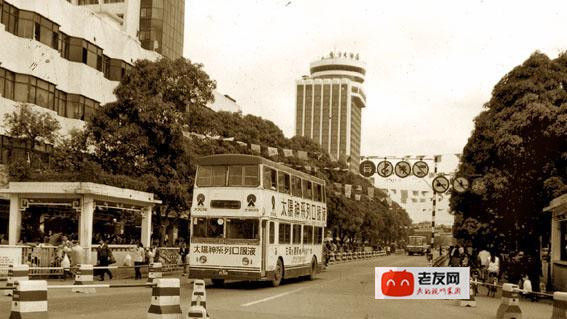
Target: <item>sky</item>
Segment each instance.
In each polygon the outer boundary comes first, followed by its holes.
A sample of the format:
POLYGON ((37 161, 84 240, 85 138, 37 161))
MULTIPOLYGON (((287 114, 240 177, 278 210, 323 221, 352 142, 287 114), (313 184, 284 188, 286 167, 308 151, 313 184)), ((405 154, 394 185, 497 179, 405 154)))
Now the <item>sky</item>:
POLYGON ((246 113, 254 114, 275 122, 289 138, 294 134, 295 81, 309 72, 309 63, 332 51, 360 53, 361 59, 367 63, 366 83, 367 107, 363 110, 361 155, 409 155, 457 153, 461 152, 474 126, 473 120, 482 110, 482 105, 489 100, 492 88, 506 73, 529 57, 532 52, 538 50, 553 57, 567 48, 567 1, 403 1, 267 0, 188 0, 186 4, 185 57, 204 65, 205 70, 217 83, 218 90, 233 97, 246 113))
MULTIPOLYGON (((365 89, 368 104, 362 113, 361 155, 387 156, 450 154, 461 153, 474 127, 474 118, 483 110, 482 106, 490 99, 492 88, 508 72, 538 50, 553 58, 567 48, 567 1, 453 1, 416 1, 255 0, 188 0, 186 4, 185 57, 204 65, 205 70, 217 83, 218 90, 236 99, 244 113, 251 113, 275 122, 288 138, 294 135, 295 81, 309 72, 309 63, 334 51, 359 53, 366 66, 365 89)), ((417 190, 424 186, 421 180, 413 182, 417 190)), ((448 224, 452 218, 446 213, 448 224)), ((384 183, 377 181, 377 187, 384 183)))

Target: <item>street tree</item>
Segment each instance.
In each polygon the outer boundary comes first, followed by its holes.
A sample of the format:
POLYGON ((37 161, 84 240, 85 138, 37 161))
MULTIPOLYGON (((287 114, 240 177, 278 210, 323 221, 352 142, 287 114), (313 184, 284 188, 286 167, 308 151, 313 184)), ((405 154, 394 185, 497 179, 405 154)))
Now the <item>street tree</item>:
POLYGON ((4 125, 7 129, 8 136, 18 139, 24 143, 29 162, 30 167, 35 164, 35 160, 34 151, 39 143, 45 143, 54 144, 59 136, 58 132, 61 127, 58 121, 52 115, 47 112, 39 111, 34 111, 28 104, 20 103, 14 112, 6 114, 4 118, 4 125))
MULTIPOLYGON (((103 105, 88 124, 87 129, 94 151, 95 157, 103 169, 113 174, 132 176, 144 181, 147 186, 147 191, 155 193, 164 203, 161 208, 164 214, 185 212, 189 210, 191 199, 190 189, 194 176, 187 144, 183 135, 192 109, 204 110, 209 102, 213 101, 213 91, 215 84, 203 70, 201 65, 182 58, 173 61, 165 58, 155 62, 144 60, 136 62, 115 90, 117 101, 103 105)), ((162 214, 157 215, 158 223, 162 214)))
POLYGON ((463 194, 453 193, 451 200, 451 209, 457 213, 454 235, 461 240, 470 242, 480 248, 487 247, 496 252, 506 253, 522 250, 531 258, 521 264, 525 273, 529 273, 534 286, 539 288, 539 276, 541 264, 539 260, 539 235, 545 235, 549 226, 549 220, 542 217, 542 210, 552 198, 567 191, 567 55, 563 54, 553 60, 536 51, 521 65, 516 67, 501 79, 493 90, 491 99, 484 105, 484 110, 475 120, 475 128, 463 151, 462 162, 458 171, 459 175, 475 177, 472 190, 463 194))

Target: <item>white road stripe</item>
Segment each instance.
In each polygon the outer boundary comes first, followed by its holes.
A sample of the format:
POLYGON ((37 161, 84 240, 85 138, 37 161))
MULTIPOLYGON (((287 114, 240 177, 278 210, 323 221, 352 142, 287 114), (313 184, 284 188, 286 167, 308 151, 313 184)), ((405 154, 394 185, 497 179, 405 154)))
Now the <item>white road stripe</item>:
POLYGON ((278 298, 297 292, 305 289, 310 287, 303 287, 301 288, 286 292, 276 295, 258 300, 247 303, 240 305, 243 307, 247 307, 256 304, 271 300, 278 298))

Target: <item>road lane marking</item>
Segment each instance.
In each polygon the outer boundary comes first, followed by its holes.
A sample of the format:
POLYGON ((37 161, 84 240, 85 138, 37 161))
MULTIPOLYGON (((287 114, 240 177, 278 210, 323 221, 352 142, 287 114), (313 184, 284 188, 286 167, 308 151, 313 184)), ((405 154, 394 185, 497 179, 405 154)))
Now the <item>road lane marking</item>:
POLYGON ((271 300, 275 299, 294 293, 305 289, 309 287, 303 287, 298 289, 297 289, 279 294, 265 298, 247 303, 240 305, 243 307, 247 307, 256 304, 271 300))

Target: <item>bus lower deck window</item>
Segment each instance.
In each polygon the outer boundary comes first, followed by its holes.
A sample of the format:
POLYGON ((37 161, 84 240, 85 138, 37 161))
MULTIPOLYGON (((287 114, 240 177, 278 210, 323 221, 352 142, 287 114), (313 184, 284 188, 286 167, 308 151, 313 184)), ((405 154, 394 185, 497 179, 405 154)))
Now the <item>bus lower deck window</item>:
POLYGON ((227 219, 226 223, 227 225, 227 231, 226 238, 235 239, 259 239, 259 221, 256 219, 227 219))
POLYGON ((216 238, 222 238, 224 235, 224 222, 222 218, 193 218, 193 237, 216 238))
POLYGON ((301 239, 302 241, 301 234, 301 225, 293 225, 293 236, 292 241, 293 239, 293 244, 301 244, 301 239))
POLYGON ((291 226, 290 224, 280 223, 279 226, 279 244, 290 244, 291 240, 291 226))

